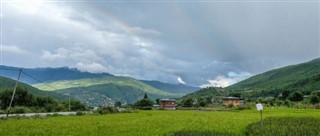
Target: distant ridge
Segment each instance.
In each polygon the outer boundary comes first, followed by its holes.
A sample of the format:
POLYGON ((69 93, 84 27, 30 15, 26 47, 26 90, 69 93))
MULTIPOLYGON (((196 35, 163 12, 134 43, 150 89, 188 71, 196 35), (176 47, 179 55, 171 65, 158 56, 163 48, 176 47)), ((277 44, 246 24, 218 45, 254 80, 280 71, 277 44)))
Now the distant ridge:
MULTIPOLYGON (((23 71, 31 75, 32 75, 38 79, 45 82, 49 82, 63 80, 73 80, 87 78, 95 78, 109 76, 114 76, 108 73, 100 73, 98 74, 86 72, 82 72, 74 68, 62 67, 59 68, 23 68, 23 71)), ((15 67, 0 65, 0 70, 2 70, 0 77, 1 76, 2 76, 14 79, 18 76, 18 72, 14 71, 10 71, 10 69, 17 70, 20 68, 15 67)), ((21 76, 21 81, 29 84, 39 83, 38 82, 34 80, 27 77, 26 77, 21 76)))
MULTIPOLYGON (((105 105, 114 103, 115 101, 119 101, 123 103, 133 103, 142 97, 146 92, 151 99, 162 98, 176 98, 195 91, 200 88, 188 86, 180 84, 172 84, 164 83, 157 81, 153 81, 139 80, 129 77, 115 76, 108 73, 96 73, 82 72, 76 69, 65 67, 60 68, 23 68, 23 71, 43 82, 39 82, 29 77, 25 76, 21 76, 21 81, 30 84, 35 87, 41 90, 50 91, 63 95, 67 94, 91 106, 105 105)), ((18 69, 20 68, 5 66, 0 66, 1 75, 12 79, 16 79, 18 74, 18 69)))

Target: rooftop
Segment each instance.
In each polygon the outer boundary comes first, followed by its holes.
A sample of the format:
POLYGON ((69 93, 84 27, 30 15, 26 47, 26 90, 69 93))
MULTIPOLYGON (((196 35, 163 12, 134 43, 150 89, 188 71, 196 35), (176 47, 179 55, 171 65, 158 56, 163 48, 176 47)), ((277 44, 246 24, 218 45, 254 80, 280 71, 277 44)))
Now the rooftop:
POLYGON ((159 101, 175 101, 177 100, 171 99, 162 99, 159 101))
POLYGON ((243 98, 235 97, 227 97, 223 98, 223 100, 243 100, 243 98))

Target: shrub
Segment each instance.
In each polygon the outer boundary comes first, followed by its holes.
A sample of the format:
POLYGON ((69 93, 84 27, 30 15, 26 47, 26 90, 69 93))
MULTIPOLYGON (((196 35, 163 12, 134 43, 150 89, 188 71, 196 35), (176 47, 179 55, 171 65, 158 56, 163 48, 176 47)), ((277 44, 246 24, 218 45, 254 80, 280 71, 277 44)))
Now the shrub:
POLYGON ((235 106, 232 104, 228 104, 227 107, 229 108, 233 108, 235 106))
POLYGON ((31 112, 31 110, 29 108, 20 106, 15 106, 17 107, 13 107, 10 111, 10 113, 24 113, 31 112))
POLYGON ((76 114, 77 116, 81 116, 85 114, 84 113, 80 111, 77 111, 76 114))
POLYGON ((55 117, 61 116, 61 115, 57 113, 54 113, 50 116, 55 117))
POLYGON ((116 113, 120 112, 116 109, 112 107, 104 107, 100 108, 96 111, 100 114, 104 114, 112 113, 116 113))

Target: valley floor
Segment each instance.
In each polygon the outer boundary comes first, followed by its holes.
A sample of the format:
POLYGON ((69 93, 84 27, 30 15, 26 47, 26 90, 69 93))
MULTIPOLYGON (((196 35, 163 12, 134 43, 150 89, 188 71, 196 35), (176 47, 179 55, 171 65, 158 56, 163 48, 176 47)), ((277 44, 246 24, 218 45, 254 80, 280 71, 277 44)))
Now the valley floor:
MULTIPOLYGON (((260 115, 258 111, 254 110, 249 110, 225 112, 209 112, 187 111, 155 111, 140 111, 136 113, 121 113, 117 114, 95 115, 73 116, 65 116, 30 119, 9 119, 0 121, 0 135, 10 136, 13 135, 86 135, 84 136, 93 135, 109 136, 116 135, 132 135, 139 136, 143 135, 147 136, 156 135, 171 135, 178 132, 212 132, 227 135, 243 135, 248 124, 259 121, 260 115)), ((270 117, 309 117, 320 118, 320 110, 285 109, 268 109, 263 112, 263 118, 270 117)))

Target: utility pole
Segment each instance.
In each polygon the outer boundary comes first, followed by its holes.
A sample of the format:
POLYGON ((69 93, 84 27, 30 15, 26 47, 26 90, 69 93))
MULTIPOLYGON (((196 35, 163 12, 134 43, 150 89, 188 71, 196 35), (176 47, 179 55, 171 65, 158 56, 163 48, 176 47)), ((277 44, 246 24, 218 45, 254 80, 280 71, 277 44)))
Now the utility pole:
POLYGON ((70 94, 69 97, 69 111, 71 111, 70 98, 70 94))
POLYGON ((22 71, 22 69, 19 69, 19 73, 18 78, 15 85, 11 99, 10 103, 8 108, 6 117, 8 117, 10 112, 13 101, 17 87, 19 82, 22 71))

